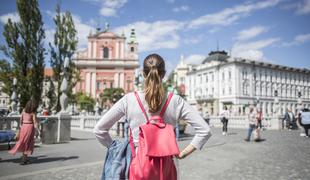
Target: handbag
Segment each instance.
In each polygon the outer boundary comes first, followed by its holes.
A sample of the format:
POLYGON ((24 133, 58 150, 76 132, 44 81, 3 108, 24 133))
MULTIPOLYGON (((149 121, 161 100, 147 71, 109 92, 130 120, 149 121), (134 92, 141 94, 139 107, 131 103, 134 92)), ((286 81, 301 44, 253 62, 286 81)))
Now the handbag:
MULTIPOLYGON (((103 170, 101 180, 128 180, 129 178, 129 167, 131 162, 131 158, 132 154, 130 145, 130 139, 132 142, 132 135, 129 140, 128 136, 128 132, 129 126, 127 119, 124 126, 125 132, 125 137, 124 141, 116 140, 113 141, 108 147, 103 168, 103 170)), ((130 129, 130 134, 131 134, 131 130, 130 129)))

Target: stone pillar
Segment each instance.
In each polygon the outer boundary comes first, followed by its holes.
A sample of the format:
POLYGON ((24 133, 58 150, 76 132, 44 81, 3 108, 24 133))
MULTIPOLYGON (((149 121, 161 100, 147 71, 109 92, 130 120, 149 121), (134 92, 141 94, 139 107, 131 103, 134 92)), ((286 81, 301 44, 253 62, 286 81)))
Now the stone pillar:
POLYGON ((93 49, 92 47, 93 52, 92 56, 93 54, 92 58, 97 58, 97 43, 95 40, 93 43, 93 49))
POLYGON ((91 75, 90 72, 86 72, 86 80, 85 78, 86 84, 86 89, 85 87, 86 91, 86 95, 87 93, 89 96, 90 92, 90 85, 91 81, 90 83, 91 79, 91 75))
POLYGON ((94 98, 96 98, 96 87, 97 89, 96 80, 96 72, 92 72, 91 75, 91 81, 92 79, 91 84, 91 96, 94 98))
POLYGON ((115 88, 118 88, 119 86, 119 74, 117 69, 115 69, 114 76, 114 80, 115 88))
POLYGON ((124 87, 124 72, 121 72, 120 75, 120 88, 126 89, 124 87))

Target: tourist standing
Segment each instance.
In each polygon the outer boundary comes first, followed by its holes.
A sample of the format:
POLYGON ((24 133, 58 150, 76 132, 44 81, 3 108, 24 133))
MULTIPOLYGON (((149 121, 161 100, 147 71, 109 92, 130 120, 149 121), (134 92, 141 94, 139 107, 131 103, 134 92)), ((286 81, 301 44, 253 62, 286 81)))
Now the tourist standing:
POLYGON ((308 132, 310 128, 310 110, 305 108, 301 110, 300 111, 298 114, 298 123, 304 128, 304 132, 306 133, 301 133, 300 136, 310 137, 309 136, 309 132, 308 132))
POLYGON ((255 110, 254 112, 254 107, 250 107, 250 111, 248 116, 249 124, 248 133, 246 139, 243 139, 248 142, 249 141, 250 141, 252 133, 256 128, 257 122, 257 116, 255 110))
MULTIPOLYGON (((109 130, 121 117, 126 116, 127 119, 132 132, 133 141, 136 145, 139 140, 139 130, 140 126, 146 124, 147 118, 159 114, 162 109, 162 106, 168 96, 164 91, 162 80, 165 75, 165 63, 161 56, 155 54, 151 54, 145 58, 143 66, 143 73, 145 80, 144 89, 145 90, 127 94, 123 97, 106 113, 103 116, 96 125, 94 129, 94 132, 99 142, 107 148, 113 141, 109 133, 109 130), (145 108, 145 114, 140 110, 145 108), (141 103, 137 101, 139 96, 141 103)), ((182 159, 188 156, 197 149, 201 149, 211 135, 209 126, 208 125, 194 108, 189 105, 185 100, 178 95, 173 95, 168 106, 167 107, 163 117, 166 123, 175 126, 179 119, 185 119, 195 130, 195 136, 189 145, 175 157, 182 159)), ((161 179, 166 180, 176 180, 176 170, 175 166, 166 168, 166 163, 170 164, 173 159, 169 156, 164 161, 159 163, 163 166, 159 169, 148 169, 147 166, 143 169, 138 167, 131 162, 130 169, 134 168, 138 172, 144 172, 139 179, 150 179, 150 175, 153 179, 157 178, 158 173, 162 171, 161 179), (152 172, 157 172, 156 177, 152 176, 152 172)), ((128 174, 132 177, 136 174, 128 174)))
POLYGON ((224 135, 227 135, 228 127, 228 118, 230 114, 230 113, 226 106, 224 106, 224 108, 222 112, 220 113, 221 121, 223 125, 222 132, 223 130, 222 134, 224 135))
POLYGON ((34 139, 35 134, 35 130, 38 126, 38 124, 36 114, 37 105, 35 101, 33 100, 29 100, 26 105, 26 106, 23 111, 20 118, 20 132, 18 140, 14 147, 9 151, 9 153, 14 155, 18 152, 22 152, 21 163, 19 164, 24 165, 30 163, 28 159, 28 156, 32 154, 34 149, 35 141, 35 137, 34 139))

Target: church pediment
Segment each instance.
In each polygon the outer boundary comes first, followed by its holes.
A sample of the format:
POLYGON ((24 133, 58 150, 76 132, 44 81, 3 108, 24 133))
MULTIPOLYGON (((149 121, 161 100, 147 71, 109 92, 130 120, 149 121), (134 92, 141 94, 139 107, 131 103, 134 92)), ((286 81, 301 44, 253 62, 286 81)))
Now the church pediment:
POLYGON ((101 38, 99 37, 104 38, 114 38, 119 37, 117 35, 111 32, 102 32, 100 33, 99 33, 97 37, 98 37, 101 38))

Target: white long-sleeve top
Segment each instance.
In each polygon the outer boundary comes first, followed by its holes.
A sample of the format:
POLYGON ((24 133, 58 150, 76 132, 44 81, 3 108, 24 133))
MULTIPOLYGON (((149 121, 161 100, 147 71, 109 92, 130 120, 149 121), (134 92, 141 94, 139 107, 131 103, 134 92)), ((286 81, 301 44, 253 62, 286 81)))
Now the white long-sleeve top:
MULTIPOLYGON (((94 133, 98 140, 101 144, 107 147, 112 143, 112 139, 109 133, 109 129, 118 121, 124 116, 125 116, 129 123, 130 129, 131 127, 134 142, 137 143, 138 141, 139 130, 139 126, 146 123, 146 120, 141 109, 140 108, 135 96, 134 93, 128 93, 117 102, 108 112, 103 115, 96 125, 94 129, 94 133)), ((195 130, 195 135, 190 143, 197 149, 201 149, 207 141, 211 135, 210 128, 208 125, 199 114, 197 110, 190 106, 184 99, 177 95, 173 95, 173 96, 169 104, 163 117, 166 123, 176 126, 179 119, 183 119, 187 121, 195 130)), ((145 109, 149 117, 152 115, 159 115, 161 109, 157 112, 152 114, 148 113, 149 108, 145 99, 143 92, 137 92, 145 109)))

